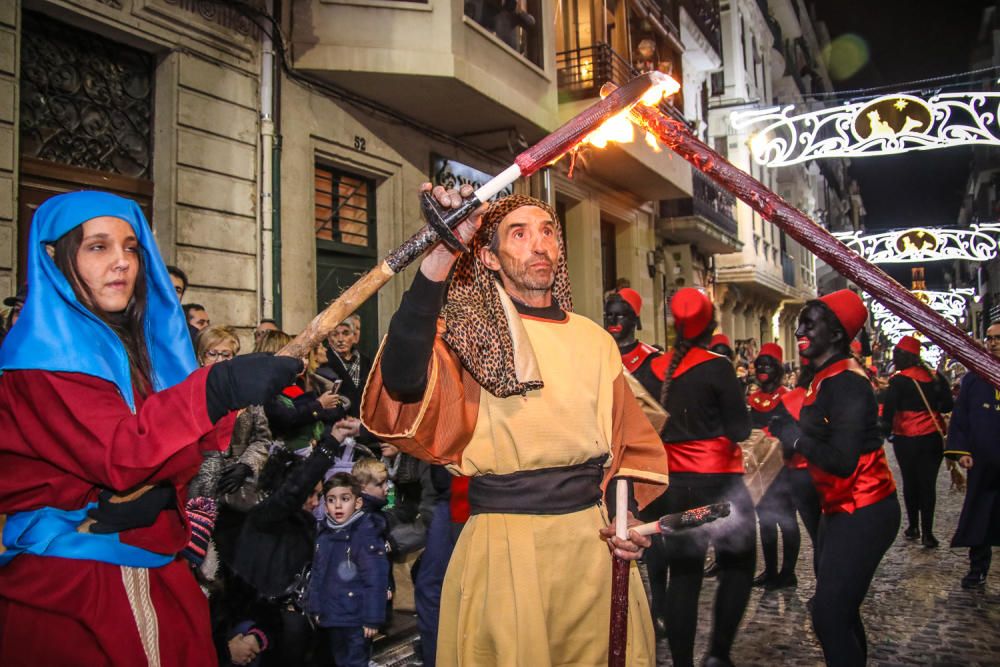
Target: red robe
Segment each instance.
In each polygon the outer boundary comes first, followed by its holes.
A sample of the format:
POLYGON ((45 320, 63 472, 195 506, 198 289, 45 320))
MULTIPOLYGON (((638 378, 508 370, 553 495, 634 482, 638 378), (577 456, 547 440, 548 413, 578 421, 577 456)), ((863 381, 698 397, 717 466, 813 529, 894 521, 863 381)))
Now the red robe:
MULTIPOLYGON (((0 516, 46 506, 73 511, 95 500, 100 488, 124 491, 144 484, 170 481, 176 489, 178 506, 172 511, 162 511, 153 525, 120 533, 121 541, 161 553, 177 553, 186 546, 191 532, 185 512, 186 485, 200 467, 203 450, 224 450, 231 436, 234 414, 213 425, 207 415, 205 393, 207 369, 201 369, 179 384, 144 398, 137 394, 134 415, 112 383, 89 375, 31 370, 5 372, 0 378, 0 516)), ((185 560, 178 558, 158 569, 125 568, 101 562, 20 554, 0 570, 0 664, 10 667, 17 665, 147 665, 147 650, 158 650, 161 666, 216 665, 207 602, 185 560), (125 588, 129 586, 138 605, 134 611, 125 588), (140 636, 139 624, 145 628, 146 649, 140 636)))

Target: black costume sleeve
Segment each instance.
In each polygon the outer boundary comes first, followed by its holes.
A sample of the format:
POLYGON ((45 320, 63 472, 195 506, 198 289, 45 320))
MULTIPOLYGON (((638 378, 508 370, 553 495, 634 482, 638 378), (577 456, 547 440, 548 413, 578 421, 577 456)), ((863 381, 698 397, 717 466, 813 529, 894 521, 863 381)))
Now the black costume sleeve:
POLYGON ((291 405, 280 396, 275 396, 264 404, 265 413, 272 429, 282 432, 301 425, 319 420, 319 414, 325 412, 314 394, 310 392, 291 400, 291 405))
POLYGON ((954 401, 950 386, 946 378, 939 372, 935 372, 935 380, 934 385, 936 396, 936 408, 939 412, 944 413, 952 412, 954 405, 954 401))
POLYGON ((902 376, 897 375, 890 378, 887 388, 884 393, 882 414, 880 418, 880 427, 883 435, 887 437, 891 435, 896 411, 897 411, 900 391, 900 378, 904 379, 908 382, 913 382, 902 376))
POLYGON ((380 364, 384 386, 394 396, 407 400, 418 400, 422 397, 427 381, 427 367, 431 357, 436 331, 438 317, 442 308, 448 281, 437 282, 431 281, 418 271, 409 290, 403 295, 399 308, 391 319, 386 342, 383 349, 380 364))
POLYGON ((725 435, 734 443, 740 442, 749 437, 752 427, 751 418, 742 386, 730 364, 726 363, 728 372, 721 374, 721 379, 717 386, 718 403, 725 435))
POLYGON ((796 447, 812 464, 833 475, 844 478, 848 477, 855 471, 860 456, 864 451, 869 439, 868 424, 875 425, 877 418, 877 405, 868 380, 853 373, 842 373, 825 381, 821 395, 824 422, 821 426, 811 423, 803 423, 803 434, 799 439, 796 447))

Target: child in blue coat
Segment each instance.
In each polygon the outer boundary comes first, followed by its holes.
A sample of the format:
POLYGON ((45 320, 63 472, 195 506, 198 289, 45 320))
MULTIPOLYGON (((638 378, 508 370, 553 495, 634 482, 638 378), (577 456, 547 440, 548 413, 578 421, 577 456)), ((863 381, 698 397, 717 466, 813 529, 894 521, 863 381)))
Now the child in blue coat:
POLYGON ((307 607, 317 626, 324 629, 337 667, 368 667, 371 641, 384 621, 389 574, 389 565, 381 526, 372 515, 362 510, 361 488, 356 479, 348 473, 335 473, 324 486, 325 518, 320 523, 310 581, 307 607))

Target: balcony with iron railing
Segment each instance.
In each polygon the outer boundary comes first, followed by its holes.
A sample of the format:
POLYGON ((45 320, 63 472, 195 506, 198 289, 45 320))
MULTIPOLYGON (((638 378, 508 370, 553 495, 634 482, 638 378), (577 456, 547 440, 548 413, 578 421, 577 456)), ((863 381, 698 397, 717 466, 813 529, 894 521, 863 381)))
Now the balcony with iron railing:
POLYGON ((721 42, 721 20, 718 0, 681 0, 681 5, 720 57, 722 53, 721 42))
POLYGON ((738 224, 736 218, 736 198, 699 171, 692 169, 692 197, 686 198, 660 200, 660 219, 657 226, 660 231, 669 238, 694 244, 705 253, 722 254, 737 252, 743 247, 738 238, 738 224))
MULTIPOLYGON (((606 83, 610 82, 620 86, 641 73, 630 62, 606 43, 597 43, 590 46, 556 53, 557 78, 560 103, 575 101, 598 97, 602 86, 606 83)), ((674 119, 688 123, 678 108, 665 99, 660 105, 660 110, 674 119)))

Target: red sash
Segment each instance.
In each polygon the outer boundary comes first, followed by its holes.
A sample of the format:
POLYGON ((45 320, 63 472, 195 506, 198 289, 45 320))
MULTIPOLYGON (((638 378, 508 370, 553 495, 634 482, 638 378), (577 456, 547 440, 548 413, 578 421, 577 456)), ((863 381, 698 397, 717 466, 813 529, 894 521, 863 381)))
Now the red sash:
POLYGON ((809 464, 808 469, 821 499, 822 510, 826 515, 841 512, 852 513, 856 510, 880 501, 895 491, 895 484, 883 450, 880 448, 874 451, 861 455, 854 473, 846 478, 837 477, 809 464))
POLYGON ((634 373, 646 360, 650 356, 654 354, 660 354, 659 350, 645 343, 640 341, 634 349, 628 353, 622 354, 622 358, 623 364, 629 373, 634 373))
MULTIPOLYGON (((781 396, 781 402, 794 420, 798 421, 807 389, 801 387, 797 387, 788 391, 781 396)), ((785 466, 792 469, 803 469, 807 468, 808 464, 805 458, 799 453, 795 453, 792 457, 785 462, 785 466)))
POLYGON ((715 438, 671 443, 664 443, 668 458, 668 470, 673 473, 687 472, 692 473, 744 473, 743 457, 741 448, 724 435, 715 438))
POLYGON ((767 413, 773 411, 782 402, 781 397, 789 392, 784 386, 780 386, 772 393, 768 393, 760 390, 750 395, 748 399, 748 403, 751 409, 763 413, 767 413))
MULTIPOLYGON (((895 491, 895 484, 882 447, 874 451, 862 454, 853 473, 847 478, 838 477, 822 470, 816 466, 809 464, 808 469, 819 494, 823 513, 830 514, 840 512, 852 513, 856 510, 880 501, 895 491)), ((844 372, 853 372, 867 378, 862 367, 852 357, 830 365, 816 374, 806 394, 803 402, 804 406, 812 405, 817 398, 822 381, 844 372)))

